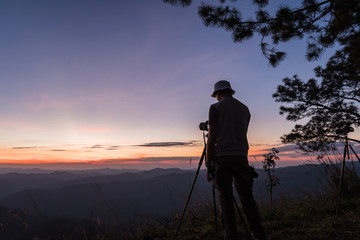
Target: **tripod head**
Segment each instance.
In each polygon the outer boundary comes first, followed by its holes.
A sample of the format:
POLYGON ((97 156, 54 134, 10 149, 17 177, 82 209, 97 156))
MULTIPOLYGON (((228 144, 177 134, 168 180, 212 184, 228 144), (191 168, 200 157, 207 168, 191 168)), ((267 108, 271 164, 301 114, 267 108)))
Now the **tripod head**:
POLYGON ((204 122, 201 122, 199 125, 199 129, 202 131, 209 131, 209 127, 208 120, 204 122))
POLYGON ((206 133, 204 133, 209 131, 209 124, 207 119, 205 122, 201 122, 199 125, 199 128, 202 132, 203 130, 204 145, 206 145, 206 140, 205 138, 209 135, 206 133))

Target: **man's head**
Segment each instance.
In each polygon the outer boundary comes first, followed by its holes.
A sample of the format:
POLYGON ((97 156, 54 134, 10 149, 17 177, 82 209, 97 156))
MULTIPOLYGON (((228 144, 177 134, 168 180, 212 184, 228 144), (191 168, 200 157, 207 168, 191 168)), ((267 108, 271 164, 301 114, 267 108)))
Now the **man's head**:
POLYGON ((230 83, 228 81, 224 80, 219 80, 221 81, 216 82, 214 86, 214 90, 211 96, 217 98, 217 95, 226 96, 232 96, 235 92, 231 87, 230 83))

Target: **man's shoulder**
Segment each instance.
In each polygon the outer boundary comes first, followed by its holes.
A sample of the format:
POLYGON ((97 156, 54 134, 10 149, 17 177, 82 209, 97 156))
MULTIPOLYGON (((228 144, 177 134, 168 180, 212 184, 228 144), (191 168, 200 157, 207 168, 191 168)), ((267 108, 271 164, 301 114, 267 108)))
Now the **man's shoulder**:
POLYGON ((217 109, 225 107, 225 108, 230 107, 235 107, 236 105, 236 108, 241 108, 241 109, 249 111, 249 108, 243 103, 237 99, 233 97, 229 97, 231 98, 226 98, 221 100, 221 101, 211 104, 210 108, 214 108, 217 109))
POLYGON ((217 107, 218 106, 220 102, 217 102, 212 104, 211 103, 210 107, 217 107))
POLYGON ((248 109, 247 105, 246 105, 242 102, 236 99, 235 100, 237 101, 238 105, 239 105, 247 109, 248 109))
POLYGON ((237 99, 233 97, 231 97, 223 100, 226 100, 224 101, 217 102, 220 103, 222 102, 222 104, 234 104, 244 107, 244 108, 248 108, 244 103, 237 99))
POLYGON ((234 98, 230 101, 232 102, 231 106, 232 105, 234 109, 238 109, 236 110, 240 112, 243 114, 249 114, 250 116, 250 111, 248 107, 243 103, 237 99, 235 98, 234 98))

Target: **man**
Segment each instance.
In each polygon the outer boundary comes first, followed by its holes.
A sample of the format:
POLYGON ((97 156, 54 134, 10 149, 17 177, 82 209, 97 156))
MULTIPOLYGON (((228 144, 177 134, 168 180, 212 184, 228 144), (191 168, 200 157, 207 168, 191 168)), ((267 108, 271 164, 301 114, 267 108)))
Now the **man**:
POLYGON ((253 179, 248 162, 247 156, 249 148, 247 138, 247 132, 250 119, 250 113, 248 107, 233 97, 234 92, 229 82, 225 80, 220 80, 214 86, 214 91, 211 96, 216 98, 218 102, 210 106, 209 115, 209 127, 208 142, 206 152, 206 166, 208 170, 207 175, 209 181, 212 181, 217 190, 219 199, 222 223, 226 240, 237 240, 238 238, 234 206, 234 199, 232 189, 233 182, 238 193, 248 222, 253 235, 254 239, 266 239, 264 230, 261 225, 260 217, 257 206, 252 193, 253 179))

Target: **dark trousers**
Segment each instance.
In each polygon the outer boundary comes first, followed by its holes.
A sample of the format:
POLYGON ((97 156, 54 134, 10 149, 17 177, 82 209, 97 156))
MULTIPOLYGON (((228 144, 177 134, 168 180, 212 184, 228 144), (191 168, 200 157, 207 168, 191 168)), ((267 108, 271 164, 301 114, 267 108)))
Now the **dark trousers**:
POLYGON ((222 223, 223 228, 226 240, 238 240, 238 236, 234 205, 233 189, 232 184, 234 182, 235 187, 239 195, 245 215, 253 236, 257 239, 266 239, 264 230, 263 229, 258 209, 252 193, 253 179, 251 175, 247 157, 243 156, 223 156, 221 157, 217 157, 214 165, 215 175, 213 181, 218 193, 222 223))

